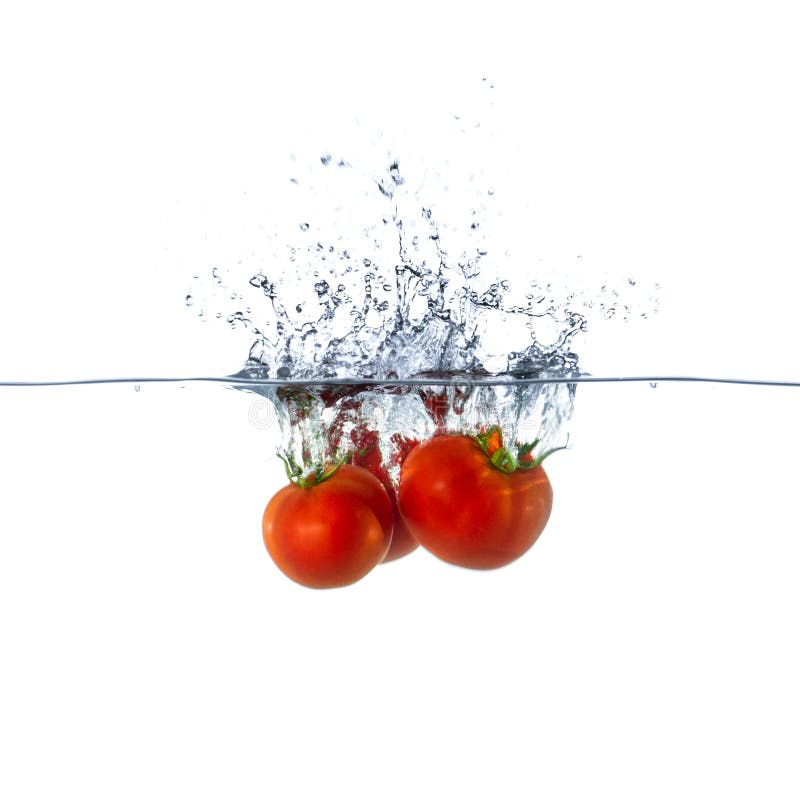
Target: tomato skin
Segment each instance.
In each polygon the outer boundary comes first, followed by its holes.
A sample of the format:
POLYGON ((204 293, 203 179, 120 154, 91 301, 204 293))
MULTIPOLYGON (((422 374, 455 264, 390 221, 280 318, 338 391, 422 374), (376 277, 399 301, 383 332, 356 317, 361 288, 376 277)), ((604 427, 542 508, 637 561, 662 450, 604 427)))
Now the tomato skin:
POLYGON ((442 560, 464 567, 476 569, 493 569, 510 563, 529 550, 544 529, 551 513, 553 494, 549 480, 542 466, 506 473, 494 467, 475 439, 459 435, 439 435, 417 446, 409 454, 402 466, 399 488, 399 509, 411 533, 420 544, 442 560))
POLYGON ((268 552, 281 571, 294 581, 310 588, 333 588, 349 585, 362 578, 384 558, 391 542, 393 523, 393 510, 391 501, 380 481, 366 470, 356 466, 342 464, 332 476, 315 485, 303 487, 292 483, 279 490, 267 504, 262 521, 263 539, 268 552))

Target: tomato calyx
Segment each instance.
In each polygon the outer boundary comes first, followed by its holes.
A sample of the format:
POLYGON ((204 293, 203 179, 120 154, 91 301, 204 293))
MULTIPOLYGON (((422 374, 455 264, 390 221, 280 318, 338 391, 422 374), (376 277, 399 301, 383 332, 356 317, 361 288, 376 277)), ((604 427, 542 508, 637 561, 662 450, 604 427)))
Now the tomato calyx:
POLYGON ((503 445, 503 434, 500 426, 495 425, 485 429, 481 429, 480 433, 473 437, 487 456, 494 467, 506 474, 510 474, 518 470, 526 470, 533 469, 541 465, 544 460, 556 451, 566 449, 566 446, 551 448, 534 458, 533 451, 539 444, 541 440, 537 437, 533 442, 525 443, 515 442, 516 453, 503 445))
POLYGON ((300 466, 291 454, 277 453, 284 465, 287 477, 291 483, 302 488, 309 488, 315 486, 332 477, 338 470, 340 466, 348 461, 348 456, 335 459, 331 462, 324 464, 320 463, 300 466))

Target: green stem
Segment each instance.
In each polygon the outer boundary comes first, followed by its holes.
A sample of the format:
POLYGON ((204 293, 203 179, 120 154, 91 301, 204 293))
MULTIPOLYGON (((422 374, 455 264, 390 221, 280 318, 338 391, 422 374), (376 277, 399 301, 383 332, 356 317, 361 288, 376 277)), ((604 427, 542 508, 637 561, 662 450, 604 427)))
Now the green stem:
POLYGON ((516 458, 509 450, 501 447, 494 452, 490 459, 492 465, 507 474, 511 474, 517 469, 518 463, 516 458))

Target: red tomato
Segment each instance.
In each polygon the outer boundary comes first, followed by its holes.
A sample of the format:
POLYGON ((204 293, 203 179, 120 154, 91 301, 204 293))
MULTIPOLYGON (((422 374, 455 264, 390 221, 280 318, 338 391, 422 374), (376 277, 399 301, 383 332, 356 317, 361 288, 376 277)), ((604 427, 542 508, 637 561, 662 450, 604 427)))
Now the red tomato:
POLYGON ((391 501, 381 482, 367 470, 357 466, 342 465, 330 476, 315 484, 304 486, 292 483, 278 491, 269 502, 264 513, 262 526, 265 545, 276 564, 288 577, 303 585, 314 588, 330 588, 348 585, 362 578, 386 556, 392 536, 393 510, 391 501))
MULTIPOLYGON (((399 513, 396 490, 384 465, 377 431, 362 428, 352 430, 351 437, 355 446, 352 463, 367 469, 381 481, 389 496, 394 512, 394 525, 392 539, 389 549, 383 560, 384 563, 406 556, 418 547, 418 543, 410 533, 407 526, 399 513)), ((396 463, 400 463, 417 442, 395 435, 394 439, 396 463)))
POLYGON ((478 569, 492 569, 509 563, 525 553, 534 543, 546 525, 551 511, 553 495, 551 486, 542 466, 521 466, 508 472, 493 464, 488 453, 495 455, 498 442, 489 440, 486 452, 474 438, 458 435, 440 435, 420 444, 410 452, 402 466, 399 489, 399 509, 411 533, 421 545, 443 560, 460 566, 478 569))

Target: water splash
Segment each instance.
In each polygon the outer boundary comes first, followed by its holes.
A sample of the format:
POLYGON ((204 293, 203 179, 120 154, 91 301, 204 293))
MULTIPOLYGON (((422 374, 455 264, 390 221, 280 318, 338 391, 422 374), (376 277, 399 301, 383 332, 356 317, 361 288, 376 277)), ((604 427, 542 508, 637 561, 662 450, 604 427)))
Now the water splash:
POLYGON ((537 453, 567 444, 577 381, 582 376, 574 340, 588 330, 589 318, 629 318, 633 312, 628 296, 637 283, 632 277, 620 288, 606 284, 589 298, 556 281, 533 278, 512 268, 492 225, 502 215, 493 185, 479 175, 457 184, 453 177, 408 170, 395 158, 373 172, 358 170, 349 159, 324 152, 305 175, 291 175, 284 225, 276 224, 269 259, 248 272, 249 262, 213 267, 206 288, 194 286, 186 299, 198 313, 225 319, 229 326, 252 337, 241 374, 256 380, 295 383, 256 389, 274 402, 282 435, 280 450, 287 460, 314 465, 347 455, 358 456, 366 434, 381 453, 382 464, 394 483, 408 444, 441 432, 477 433, 483 426, 501 425, 508 444, 537 442, 537 453), (492 385, 480 380, 499 377, 492 385))
POLYGON ((494 192, 488 183, 477 182, 457 204, 442 198, 441 175, 409 178, 395 159, 375 174, 359 171, 350 161, 323 154, 316 173, 288 185, 298 195, 290 204, 297 217, 272 234, 284 241, 257 270, 247 273, 248 263, 213 267, 210 283, 189 292, 195 312, 224 319, 233 328, 242 329, 252 336, 245 363, 265 378, 304 380, 346 378, 388 379, 455 372, 477 375, 570 376, 580 372, 574 340, 587 331, 589 316, 628 318, 637 312, 629 296, 638 283, 631 277, 622 288, 603 284, 592 297, 550 280, 538 280, 511 268, 492 231, 494 192))

